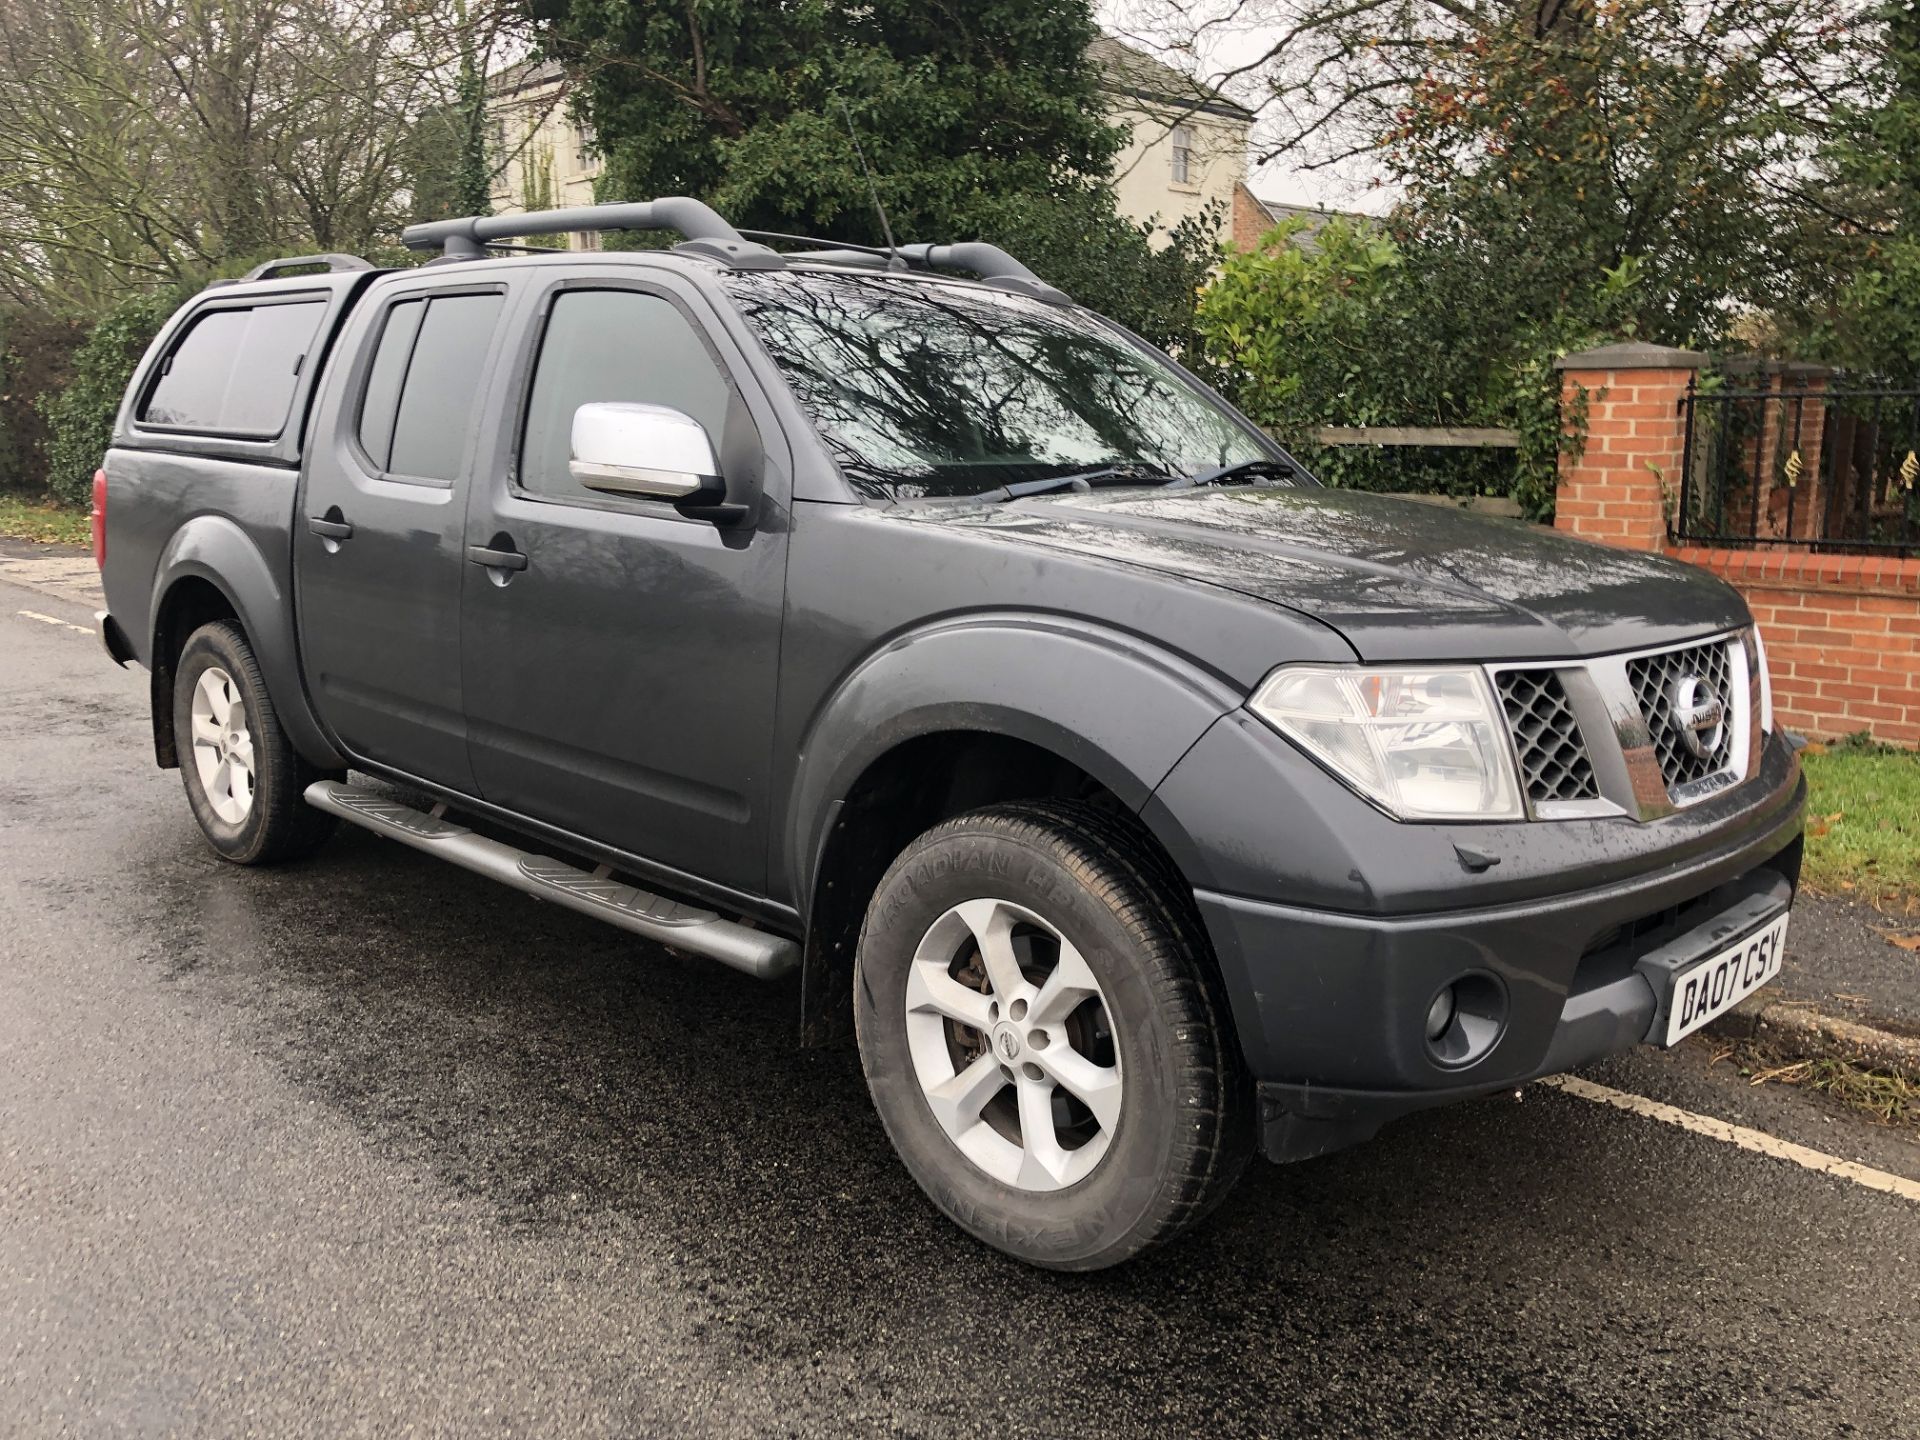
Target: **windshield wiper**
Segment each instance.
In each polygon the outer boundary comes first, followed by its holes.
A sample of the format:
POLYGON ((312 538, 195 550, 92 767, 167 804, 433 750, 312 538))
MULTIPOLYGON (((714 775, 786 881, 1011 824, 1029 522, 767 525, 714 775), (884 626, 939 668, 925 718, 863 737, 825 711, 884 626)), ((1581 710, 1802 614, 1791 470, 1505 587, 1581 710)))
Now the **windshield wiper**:
POLYGON ((1306 473, 1295 462, 1267 457, 1255 458, 1217 467, 1188 476, 1175 477, 1165 482, 1163 488, 1192 488, 1211 485, 1242 476, 1251 477, 1261 475, 1275 476, 1291 480, 1306 473))
POLYGON ((968 498, 978 501, 998 502, 1065 489, 1082 492, 1089 491, 1102 482, 1118 484, 1148 484, 1164 480, 1165 471, 1135 462, 1101 467, 1071 474, 1012 482, 968 498))

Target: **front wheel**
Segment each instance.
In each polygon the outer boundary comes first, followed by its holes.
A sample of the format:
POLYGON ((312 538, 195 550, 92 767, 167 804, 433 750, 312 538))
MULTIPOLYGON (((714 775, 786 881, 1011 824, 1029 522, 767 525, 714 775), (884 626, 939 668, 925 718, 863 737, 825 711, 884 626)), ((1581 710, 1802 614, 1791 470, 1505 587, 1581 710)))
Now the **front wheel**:
POLYGON ((1251 1096, 1191 905, 1166 863, 1127 824, 1089 805, 1037 802, 994 807, 942 823, 912 843, 883 878, 869 908, 857 959, 855 1018, 863 1064, 884 1127, 911 1174, 940 1209, 973 1235, 1029 1263, 1064 1270, 1092 1270, 1117 1263, 1179 1233, 1207 1213, 1237 1177, 1252 1148, 1251 1096))
POLYGON ((238 624, 222 621, 202 626, 188 638, 175 669, 173 697, 176 746, 189 804, 208 842, 222 857, 237 864, 258 865, 294 858, 318 846, 334 829, 335 818, 304 803, 305 786, 326 775, 297 754, 279 722, 251 648, 238 624))

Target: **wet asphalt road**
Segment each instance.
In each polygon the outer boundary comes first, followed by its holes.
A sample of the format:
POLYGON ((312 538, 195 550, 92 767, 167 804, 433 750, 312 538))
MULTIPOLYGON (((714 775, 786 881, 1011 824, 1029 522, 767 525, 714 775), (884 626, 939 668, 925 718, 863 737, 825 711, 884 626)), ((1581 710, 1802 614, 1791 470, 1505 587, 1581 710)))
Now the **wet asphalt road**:
MULTIPOLYGON (((889 1156, 852 1055, 794 1049, 794 992, 666 954, 373 837, 345 832, 312 862, 273 873, 225 868, 200 845, 172 774, 151 768, 142 674, 116 672, 88 636, 17 616, 24 608, 91 625, 80 608, 0 583, 0 1435, 723 1435, 1920 1436, 1920 1206, 1541 1088, 1404 1122, 1364 1149, 1284 1171, 1260 1165, 1203 1232, 1116 1273, 1068 1278, 1028 1271, 968 1241, 935 1214, 889 1156)), ((1791 1090, 1745 1088, 1692 1046, 1614 1063, 1594 1077, 1907 1175, 1920 1175, 1920 1148, 1791 1090)))

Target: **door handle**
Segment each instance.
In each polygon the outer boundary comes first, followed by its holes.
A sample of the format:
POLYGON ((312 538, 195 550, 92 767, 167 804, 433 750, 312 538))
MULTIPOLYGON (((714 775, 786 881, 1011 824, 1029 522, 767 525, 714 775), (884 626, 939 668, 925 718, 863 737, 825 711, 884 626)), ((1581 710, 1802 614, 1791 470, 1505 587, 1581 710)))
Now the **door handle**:
POLYGON ((345 521, 311 515, 307 520, 307 525, 311 533, 326 539, 343 540, 351 537, 353 533, 353 525, 345 521))
POLYGON ((469 546, 467 550, 468 559, 473 563, 492 569, 514 571, 525 571, 528 567, 528 557, 518 550, 493 548, 482 546, 469 546))

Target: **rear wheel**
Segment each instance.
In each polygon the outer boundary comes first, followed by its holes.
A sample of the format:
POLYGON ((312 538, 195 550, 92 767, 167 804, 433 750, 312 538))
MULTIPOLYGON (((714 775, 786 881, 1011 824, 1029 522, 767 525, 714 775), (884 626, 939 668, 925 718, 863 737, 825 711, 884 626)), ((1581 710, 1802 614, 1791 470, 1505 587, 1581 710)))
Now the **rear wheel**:
POLYGON ((864 1068, 883 1123, 907 1167, 937 1206, 971 1234, 1025 1261, 1052 1268, 1086 1271, 1114 1264, 1183 1231, 1224 1196, 1252 1149, 1250 1093, 1207 962, 1205 943, 1175 875, 1127 825, 1087 805, 1045 802, 994 807, 943 823, 911 844, 882 880, 870 906, 857 960, 856 1022, 864 1068))
POLYGON ((308 853, 333 831, 335 818, 304 804, 305 786, 328 775, 299 757, 280 725, 249 644, 237 624, 223 620, 203 626, 188 638, 175 668, 173 696, 176 745, 189 805, 209 843, 222 857, 239 864, 267 864, 308 853))

